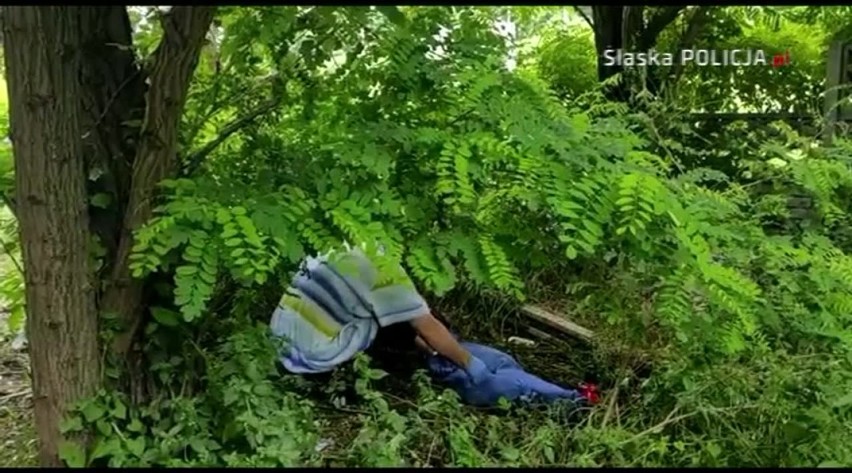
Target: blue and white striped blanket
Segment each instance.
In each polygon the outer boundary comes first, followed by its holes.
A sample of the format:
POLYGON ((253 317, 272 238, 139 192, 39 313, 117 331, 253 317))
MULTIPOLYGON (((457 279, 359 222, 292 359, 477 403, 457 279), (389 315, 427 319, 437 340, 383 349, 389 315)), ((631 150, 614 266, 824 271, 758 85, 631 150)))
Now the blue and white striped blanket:
POLYGON ((372 343, 379 328, 396 323, 410 321, 429 312, 428 306, 400 267, 396 267, 388 274, 358 249, 307 259, 300 272, 296 274, 272 316, 271 327, 273 334, 286 340, 281 355, 281 361, 287 370, 294 373, 316 373, 329 371, 340 364, 349 360, 372 343))

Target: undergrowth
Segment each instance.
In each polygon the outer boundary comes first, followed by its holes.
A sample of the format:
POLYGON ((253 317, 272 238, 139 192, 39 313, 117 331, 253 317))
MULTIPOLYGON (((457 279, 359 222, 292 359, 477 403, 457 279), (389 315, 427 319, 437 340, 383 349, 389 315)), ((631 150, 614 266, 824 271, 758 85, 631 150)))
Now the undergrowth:
MULTIPOLYGON (((135 277, 160 280, 143 341, 155 396, 136 406, 108 382, 101 394, 78 407, 62 428, 67 432, 88 432, 94 440, 89 450, 68 441, 61 456, 72 466, 482 466, 770 466, 852 465, 852 395, 852 336, 849 331, 852 288, 849 143, 839 140, 829 148, 780 125, 759 139, 721 141, 711 154, 666 126, 677 110, 667 104, 630 109, 593 91, 564 100, 543 80, 559 70, 503 66, 511 43, 492 30, 497 10, 423 7, 406 11, 401 20, 370 10, 245 8, 222 14, 224 77, 205 71, 193 85, 192 105, 268 65, 286 78, 286 108, 242 132, 182 178, 166 181, 156 217, 137 233, 132 266, 135 277), (558 408, 505 406, 488 412, 462 406, 455 394, 432 385, 422 371, 401 379, 415 391, 400 396, 382 387, 388 377, 364 356, 326 376, 300 377, 282 372, 267 330, 268 317, 300 258, 348 243, 383 249, 388 263, 402 263, 423 292, 435 297, 457 295, 504 302, 510 311, 523 300, 552 300, 599 333, 593 355, 604 370, 604 402, 581 416, 558 408), (316 28, 336 31, 330 47, 308 49, 344 59, 319 69, 294 35, 302 19, 316 28), (356 38, 360 47, 331 52, 336 41, 356 38), (730 155, 737 160, 715 169, 711 164, 730 155)), ((471 312, 479 325, 494 326, 496 312, 471 312)), ((115 330, 103 320, 104 343, 115 330)), ((106 378, 120 377, 111 366, 106 378)))
MULTIPOLYGON (((357 55, 334 71, 292 86, 305 105, 255 129, 235 152, 251 160, 218 154, 197 177, 165 182, 166 199, 153 220, 138 233, 133 266, 136 276, 174 274, 173 302, 154 307, 148 343, 157 360, 153 368, 192 374, 199 367, 174 346, 203 352, 202 381, 187 395, 186 380, 159 379, 173 395, 117 419, 124 401, 104 397, 72 425, 97 428, 95 448, 83 463, 134 464, 316 465, 328 460, 315 449, 322 438, 340 442, 337 460, 348 465, 450 464, 599 465, 814 465, 826 462, 852 463, 852 449, 834 439, 848 437, 852 423, 849 310, 852 305, 852 266, 837 228, 846 225, 852 170, 836 148, 826 150, 789 131, 740 163, 761 186, 736 181, 713 169, 690 165, 654 137, 655 109, 636 114, 593 93, 563 104, 529 68, 510 72, 500 64, 507 44, 491 30, 486 11, 423 8, 411 11, 410 21, 400 27, 366 14, 371 39, 357 55), (326 430, 323 400, 300 395, 293 378, 278 372, 262 331, 229 324, 215 350, 176 341, 159 345, 157 332, 194 333, 218 312, 212 305, 216 297, 237 291, 254 304, 227 308, 221 322, 262 320, 271 309, 260 292, 278 293, 303 254, 325 251, 344 242, 382 245, 389 260, 402 262, 423 291, 440 296, 457 287, 483 298, 500 297, 514 304, 531 295, 528 280, 544 273, 607 338, 620 340, 625 352, 642 352, 653 370, 624 402, 620 378, 605 386, 611 399, 578 426, 548 416, 478 414, 459 406, 452 395, 423 387, 412 411, 392 408, 386 394, 369 388, 374 376, 363 360, 355 365, 357 412, 351 412, 356 436, 337 440, 326 430), (791 219, 783 199, 796 191, 816 203, 809 215, 791 219), (435 20, 454 24, 456 32, 441 39, 432 35, 435 20), (295 163, 276 175, 262 172, 262 165, 295 163), (437 46, 454 54, 435 56, 437 46)), ((235 16, 234 28, 267 28, 246 17, 235 16)))
POLYGON ((141 409, 130 407, 126 398, 108 391, 80 406, 62 428, 67 432, 82 429, 84 425, 93 425, 99 436, 88 456, 68 445, 64 455, 70 465, 137 466, 240 466, 263 467, 288 466, 480 466, 566 465, 587 466, 606 464, 657 466, 669 464, 673 456, 681 457, 680 465, 694 465, 717 461, 719 453, 714 446, 671 440, 657 431, 664 426, 634 426, 612 406, 578 417, 571 406, 517 408, 506 405, 487 410, 464 407, 455 393, 432 385, 423 371, 416 372, 411 380, 417 395, 407 400, 376 388, 388 373, 372 368, 366 354, 320 381, 283 374, 275 367, 275 349, 269 341, 266 327, 261 325, 229 336, 208 358, 208 375, 204 388, 190 397, 162 398, 141 409), (632 451, 642 451, 644 455, 633 457, 632 451))

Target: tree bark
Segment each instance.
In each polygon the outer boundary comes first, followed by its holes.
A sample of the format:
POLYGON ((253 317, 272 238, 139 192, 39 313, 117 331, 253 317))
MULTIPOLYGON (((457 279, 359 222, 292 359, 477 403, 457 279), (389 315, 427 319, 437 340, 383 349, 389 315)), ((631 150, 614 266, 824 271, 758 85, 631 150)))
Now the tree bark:
MULTIPOLYGON (((682 50, 694 46, 695 41, 702 33, 712 18, 713 6, 699 6, 694 9, 692 14, 689 19, 687 29, 679 41, 678 46, 678 50, 682 50)), ((651 93, 655 93, 660 89, 663 84, 669 88, 674 88, 680 78, 683 71, 683 64, 679 62, 675 62, 667 72, 665 78, 660 77, 658 81, 658 86, 651 93)))
MULTIPOLYGON (((626 72, 622 66, 616 65, 608 66, 604 64, 603 54, 606 49, 623 49, 628 52, 644 52, 654 47, 662 31, 675 20, 686 7, 682 6, 657 8, 649 15, 646 7, 638 6, 606 5, 597 5, 592 7, 595 45, 598 56, 598 79, 602 82, 618 74, 626 72)), ((623 77, 619 85, 606 89, 605 94, 610 100, 629 101, 631 77, 623 77)))
POLYGON ((157 183, 176 174, 177 132, 189 85, 216 7, 175 7, 163 17, 164 36, 155 54, 146 93, 145 77, 131 50, 131 30, 125 7, 5 7, 3 37, 10 98, 10 118, 16 170, 16 210, 19 221, 26 278, 27 324, 32 362, 34 399, 42 465, 59 466, 60 421, 71 403, 94 394, 99 385, 98 326, 98 291, 89 259, 90 227, 112 256, 101 308, 117 313, 126 323, 127 330, 119 336, 115 347, 121 355, 127 352, 141 322, 144 282, 131 279, 127 262, 133 242, 132 233, 151 217, 157 183), (112 196, 111 205, 103 212, 89 207, 89 197, 98 191, 112 196))
POLYGON ((645 6, 624 6, 622 12, 623 17, 621 26, 622 30, 621 36, 622 40, 622 48, 629 51, 641 51, 649 48, 642 43, 641 38, 645 30, 644 25, 645 6))
POLYGON ((623 70, 618 66, 605 66, 602 60, 602 54, 607 49, 615 49, 622 48, 623 44, 622 35, 623 6, 618 5, 610 6, 592 6, 595 45, 598 55, 598 77, 599 81, 603 81, 613 76, 623 70))
POLYGON ((657 42, 659 36, 666 27, 676 20, 683 10, 687 8, 686 6, 675 6, 671 7, 662 7, 656 10, 652 16, 648 19, 647 24, 643 25, 641 31, 638 36, 638 49, 645 50, 652 48, 657 42))
MULTIPOLYGON (((132 47, 132 31, 126 8, 120 5, 82 8, 83 33, 82 82, 84 141, 87 157, 88 192, 90 196, 103 193, 110 198, 105 207, 90 207, 91 226, 108 255, 114 255, 117 249, 121 225, 130 187, 131 171, 138 136, 145 110, 145 75, 137 63, 132 47)), ((112 261, 106 260, 104 270, 108 271, 112 261)))
POLYGON ((43 466, 59 466, 58 449, 62 438, 58 427, 67 407, 76 401, 94 394, 99 384, 98 325, 95 296, 89 260, 89 242, 84 149, 81 138, 83 134, 80 82, 82 36, 81 7, 5 7, 3 33, 5 60, 10 101, 10 123, 16 173, 16 202, 25 271, 28 338, 32 370, 36 426, 40 441, 39 458, 43 466))
MULTIPOLYGON (((163 37, 154 56, 146 102, 146 112, 132 168, 131 187, 109 285, 104 295, 103 305, 104 311, 116 314, 124 324, 125 330, 116 337, 113 350, 120 355, 127 355, 145 315, 142 301, 144 282, 131 277, 128 261, 133 245, 133 232, 152 217, 156 187, 162 180, 174 177, 177 171, 177 159, 178 129, 191 79, 215 11, 215 7, 197 6, 175 6, 163 18, 163 37)), ((139 395, 134 388, 132 394, 139 395)))

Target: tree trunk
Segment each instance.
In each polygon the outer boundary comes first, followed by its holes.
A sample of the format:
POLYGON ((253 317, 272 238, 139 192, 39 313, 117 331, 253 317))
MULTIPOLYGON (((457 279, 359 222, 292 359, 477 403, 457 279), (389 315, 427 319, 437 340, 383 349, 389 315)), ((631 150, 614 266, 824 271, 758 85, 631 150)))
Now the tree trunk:
MULTIPOLYGON (((192 76, 215 12, 215 7, 196 7, 176 6, 163 17, 163 37, 153 59, 150 75, 150 86, 147 93, 145 118, 132 167, 130 190, 108 286, 103 299, 103 311, 117 314, 124 326, 124 331, 116 337, 113 350, 121 356, 129 354, 146 314, 143 299, 144 282, 130 277, 129 258, 133 244, 133 233, 152 217, 156 187, 162 180, 175 177, 178 171, 177 162, 178 130, 192 76)), ((142 380, 131 377, 131 393, 136 400, 144 396, 142 380)), ((136 359, 131 366, 139 366, 136 359)))
POLYGON ((115 312, 127 323, 127 330, 118 336, 118 352, 125 355, 141 322, 143 281, 130 279, 128 264, 133 232, 151 217, 157 183, 176 174, 177 133, 190 81, 216 7, 175 7, 163 17, 164 36, 152 62, 150 86, 146 91, 145 78, 132 53, 129 21, 124 7, 5 7, 3 35, 10 100, 11 136, 15 155, 17 209, 26 277, 27 327, 32 365, 36 422, 40 441, 40 462, 47 466, 60 465, 58 450, 62 439, 58 427, 66 409, 75 401, 93 395, 101 382, 98 349, 98 294, 102 288, 90 264, 90 236, 97 235, 109 254, 101 309, 115 312), (112 197, 106 209, 89 208, 89 198, 96 192, 112 197))
POLYGON ((609 66, 604 65, 602 58, 603 52, 608 49, 618 49, 623 47, 622 35, 623 31, 622 25, 623 17, 623 6, 617 5, 611 6, 592 6, 595 45, 598 56, 598 77, 599 81, 603 81, 622 71, 622 69, 619 65, 609 66))
MULTIPOLYGON (((610 100, 626 101, 630 99, 630 86, 640 75, 633 71, 627 71, 621 66, 617 65, 608 66, 603 63, 603 52, 608 49, 623 49, 627 52, 644 52, 654 47, 662 31, 675 20, 686 7, 682 6, 657 8, 650 13, 644 6, 601 5, 592 7, 594 36, 598 60, 598 79, 602 82, 620 73, 624 76, 620 84, 606 89, 605 94, 610 100)), ((649 71, 651 76, 657 71, 649 71)), ((659 88, 657 84, 654 84, 655 90, 659 88)))
MULTIPOLYGON (((81 9, 81 18, 83 22, 82 89, 84 137, 87 160, 88 192, 91 197, 100 193, 109 198, 99 205, 89 208, 92 229, 106 250, 105 254, 114 255, 117 249, 122 220, 129 193, 132 163, 145 110, 145 75, 136 62, 133 51, 130 21, 125 6, 104 6, 81 9)), ((107 275, 113 261, 105 260, 102 270, 107 275)))
POLYGON ((67 407, 80 399, 94 394, 99 384, 98 325, 95 296, 89 260, 89 242, 84 148, 80 138, 84 133, 80 100, 81 34, 80 7, 5 7, 3 33, 5 60, 10 101, 10 123, 15 162, 17 212, 25 271, 28 339, 32 369, 36 427, 40 441, 39 458, 43 466, 59 466, 58 451, 61 437, 58 427, 67 407))
MULTIPOLYGON (((694 47, 697 39, 705 30, 712 19, 712 15, 714 11, 714 7, 710 6, 699 6, 694 8, 688 21, 686 30, 679 40, 677 51, 694 47)), ((653 87, 649 87, 650 92, 657 95, 663 87, 670 89, 674 89, 683 71, 683 63, 676 62, 666 71, 661 70, 654 76, 653 87)))

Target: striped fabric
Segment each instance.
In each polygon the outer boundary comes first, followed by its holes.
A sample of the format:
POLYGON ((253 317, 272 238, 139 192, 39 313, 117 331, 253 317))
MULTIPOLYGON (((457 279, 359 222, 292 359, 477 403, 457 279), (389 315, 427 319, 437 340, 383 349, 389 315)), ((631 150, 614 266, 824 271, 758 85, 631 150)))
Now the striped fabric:
POLYGON ((287 370, 294 373, 316 373, 329 371, 339 364, 349 360, 372 343, 379 328, 393 324, 412 320, 429 312, 427 304, 414 288, 400 267, 396 273, 402 277, 388 277, 362 251, 355 249, 345 253, 307 259, 301 271, 297 273, 272 315, 271 326, 273 334, 286 340, 280 356, 282 363, 287 370))

